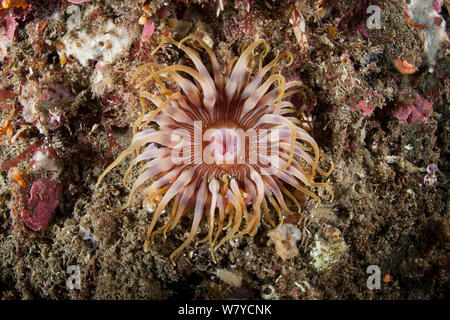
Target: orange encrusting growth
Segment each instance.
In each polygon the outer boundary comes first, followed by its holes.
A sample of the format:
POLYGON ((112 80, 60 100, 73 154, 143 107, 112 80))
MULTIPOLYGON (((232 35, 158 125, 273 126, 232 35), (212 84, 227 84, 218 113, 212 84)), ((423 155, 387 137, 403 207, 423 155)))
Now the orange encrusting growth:
MULTIPOLYGON (((182 65, 167 66, 152 62, 139 67, 132 78, 140 91, 143 113, 133 127, 134 136, 130 145, 99 177, 97 187, 109 172, 128 156, 133 158, 123 180, 137 165, 141 165, 140 174, 132 186, 128 201, 119 209, 127 209, 137 191, 143 189, 144 204, 157 204, 143 245, 146 251, 156 234, 165 234, 176 227, 181 219, 193 211, 192 225, 186 241, 169 256, 173 264, 174 257, 193 241, 203 220, 207 223, 208 233, 199 242, 209 241, 213 261, 217 249, 229 240, 246 235, 255 236, 263 215, 272 226, 276 226, 269 209, 269 203, 277 213, 279 222, 283 222, 283 213, 292 214, 301 210, 299 199, 295 194, 307 195, 319 201, 319 197, 314 192, 316 188, 326 188, 333 199, 333 192, 328 183, 315 182, 316 172, 325 177, 329 175, 333 168, 326 172, 319 168, 319 161, 322 155, 315 141, 303 127, 303 122, 294 116, 299 110, 285 98, 308 89, 301 81, 288 81, 275 70, 283 58, 293 59, 290 53, 277 54, 273 60, 264 66, 263 61, 269 51, 268 43, 261 39, 243 49, 241 54, 222 69, 212 49, 197 36, 191 35, 178 42, 170 38, 165 38, 152 54, 161 49, 164 43, 174 44, 191 59, 195 68, 182 65), (199 129, 204 133, 213 128, 216 136, 235 138, 240 131, 255 132, 252 138, 255 143, 246 144, 242 157, 245 161, 225 164, 218 161, 218 154, 214 153, 211 162, 196 160, 196 148, 214 145, 220 149, 221 144, 212 139, 197 145, 191 139, 199 129), (195 49, 185 44, 191 40, 205 50, 209 58, 210 72, 195 49), (268 148, 256 148, 268 142, 279 150, 277 154, 268 153, 268 148), (156 225, 162 215, 169 215, 163 226, 155 230, 156 225), (285 201, 285 195, 297 206, 297 210, 292 210, 285 201), (155 105, 157 110, 148 112, 147 101, 155 105), (142 129, 151 123, 159 125, 158 131, 152 128, 142 129), (169 203, 173 204, 171 210, 164 212, 169 203), (269 154, 277 163, 268 162, 269 154), (177 160, 173 157, 174 153, 181 154, 177 160)), ((223 155, 232 157, 237 155, 226 150, 223 155)))
POLYGON ((395 58, 392 60, 394 65, 399 72, 403 74, 412 74, 416 72, 417 70, 418 69, 405 60, 401 60, 397 58, 395 58))
POLYGON ((26 9, 28 6, 27 2, 22 0, 3 0, 0 5, 0 10, 5 9, 14 8, 12 7, 26 9))

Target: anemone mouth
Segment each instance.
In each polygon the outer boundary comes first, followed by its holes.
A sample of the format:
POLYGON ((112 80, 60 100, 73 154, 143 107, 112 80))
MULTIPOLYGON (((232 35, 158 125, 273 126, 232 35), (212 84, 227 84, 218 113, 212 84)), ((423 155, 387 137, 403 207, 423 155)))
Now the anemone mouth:
POLYGON ((152 62, 138 68, 132 78, 140 92, 142 114, 133 127, 134 135, 130 145, 99 177, 97 186, 108 172, 131 154, 132 161, 124 177, 124 182, 131 171, 140 165, 140 174, 133 184, 128 200, 120 209, 127 208, 138 190, 143 189, 144 203, 157 203, 144 243, 145 251, 156 234, 165 234, 174 229, 182 218, 192 213, 192 226, 186 240, 169 257, 174 264, 174 256, 190 244, 197 235, 201 221, 206 220, 209 232, 200 242, 209 241, 212 258, 215 262, 215 251, 229 240, 246 235, 255 236, 263 216, 275 229, 276 225, 269 209, 269 204, 277 214, 278 222, 282 223, 285 214, 301 213, 301 204, 296 194, 306 195, 317 200, 321 200, 315 193, 316 188, 326 188, 333 199, 333 192, 329 184, 316 182, 316 174, 326 177, 332 173, 333 165, 327 173, 319 168, 319 160, 323 155, 309 132, 302 127, 303 121, 297 118, 298 108, 287 100, 289 96, 309 90, 301 81, 288 81, 280 74, 275 72, 281 59, 289 58, 292 63, 292 55, 286 52, 279 54, 268 64, 262 65, 269 50, 267 42, 261 39, 244 48, 239 57, 232 60, 227 67, 221 68, 212 49, 196 36, 191 35, 178 42, 170 38, 164 39, 153 53, 159 50, 165 42, 175 45, 186 54, 193 63, 195 68, 179 65, 167 66, 152 62), (185 44, 189 40, 196 42, 208 54, 212 72, 210 73, 196 51, 185 44), (167 214, 166 223, 158 229, 154 230, 160 217, 167 214), (285 196, 295 204, 297 210, 289 208, 285 201, 285 196), (157 123, 159 130, 145 128, 152 123, 157 123), (172 202, 172 210, 168 214, 164 209, 172 202), (149 102, 157 107, 147 113, 149 102), (155 90, 160 94, 150 94, 155 90))
POLYGON ((203 154, 203 160, 207 163, 220 168, 225 169, 231 166, 238 165, 239 162, 244 163, 246 155, 248 152, 248 148, 245 148, 245 142, 241 141, 241 136, 236 128, 218 127, 220 128, 209 129, 207 135, 209 135, 209 141, 204 141, 203 150, 207 150, 211 151, 203 154))

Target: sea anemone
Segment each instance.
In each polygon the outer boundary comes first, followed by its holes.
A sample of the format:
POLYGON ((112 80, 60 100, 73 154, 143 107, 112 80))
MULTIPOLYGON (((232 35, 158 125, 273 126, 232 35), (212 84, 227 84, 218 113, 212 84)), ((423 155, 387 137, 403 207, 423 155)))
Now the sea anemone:
POLYGON ((144 249, 147 250, 155 235, 173 230, 178 223, 193 210, 192 226, 186 240, 169 257, 174 264, 174 256, 188 246, 196 236, 203 218, 207 221, 208 233, 200 242, 209 241, 213 262, 215 258, 214 252, 227 241, 247 234, 254 237, 264 216, 275 229, 276 225, 270 214, 268 202, 278 214, 279 223, 283 222, 283 213, 290 214, 301 212, 301 205, 306 195, 320 201, 320 197, 313 192, 320 188, 326 188, 333 199, 333 192, 328 183, 314 182, 316 172, 325 177, 333 171, 324 172, 318 166, 322 153, 309 133, 311 126, 298 117, 299 109, 285 98, 292 95, 309 89, 300 81, 288 81, 276 71, 278 65, 287 57, 292 64, 292 55, 287 52, 277 54, 270 63, 262 65, 269 50, 268 43, 263 38, 246 47, 241 45, 241 55, 231 60, 227 67, 222 69, 212 49, 198 37, 191 35, 178 42, 170 38, 164 39, 152 54, 159 50, 164 43, 174 44, 187 55, 196 69, 183 65, 167 66, 153 62, 143 65, 137 69, 132 79, 139 90, 143 113, 133 126, 134 135, 130 145, 99 177, 97 186, 108 173, 129 155, 133 158, 123 181, 140 164, 140 173, 132 187, 128 201, 120 209, 128 207, 137 191, 143 188, 144 206, 154 208, 152 220, 144 242, 144 249), (197 51, 184 43, 188 41, 204 50, 209 57, 210 64, 205 65, 197 51), (163 214, 168 215, 164 225, 158 229, 153 230, 163 214), (154 104, 157 109, 147 113, 147 102, 154 104), (165 210, 171 202, 172 206, 169 214, 165 210), (296 204, 297 210, 293 211, 288 207, 296 204), (289 206, 285 201, 285 196, 290 199, 289 206), (150 90, 158 93, 151 95, 150 90))
POLYGON ((28 5, 26 2, 27 1, 19 0, 3 0, 0 5, 0 10, 4 9, 15 8, 13 7, 19 8, 26 9, 28 5))

